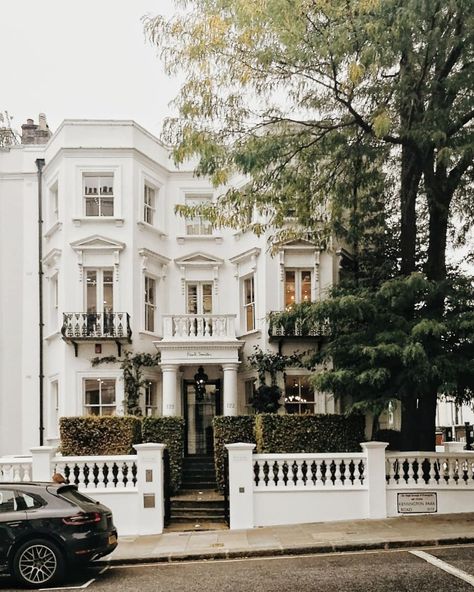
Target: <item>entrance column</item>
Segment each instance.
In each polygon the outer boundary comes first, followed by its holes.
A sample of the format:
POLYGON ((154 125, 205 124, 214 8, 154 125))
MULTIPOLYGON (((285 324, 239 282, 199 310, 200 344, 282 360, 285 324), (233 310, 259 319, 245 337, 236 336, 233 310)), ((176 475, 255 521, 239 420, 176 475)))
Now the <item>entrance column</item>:
POLYGON ((178 365, 174 364, 162 364, 161 367, 163 379, 162 380, 162 416, 173 416, 177 415, 178 392, 177 391, 177 375, 178 365))
POLYGON ((236 416, 238 413, 237 404, 238 400, 237 385, 237 375, 238 363, 227 363, 222 366, 224 374, 223 385, 223 399, 224 397, 223 412, 223 416, 236 416))

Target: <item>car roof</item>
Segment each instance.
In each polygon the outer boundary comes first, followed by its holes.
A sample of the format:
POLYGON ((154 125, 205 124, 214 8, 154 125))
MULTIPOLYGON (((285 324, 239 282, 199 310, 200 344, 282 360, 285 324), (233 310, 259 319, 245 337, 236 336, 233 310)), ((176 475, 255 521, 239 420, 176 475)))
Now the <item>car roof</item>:
POLYGON ((20 482, 0 482, 0 488, 4 487, 11 488, 27 490, 29 489, 33 490, 42 488, 43 489, 47 488, 49 490, 58 490, 64 488, 78 488, 73 484, 57 483, 53 481, 49 482, 20 482))

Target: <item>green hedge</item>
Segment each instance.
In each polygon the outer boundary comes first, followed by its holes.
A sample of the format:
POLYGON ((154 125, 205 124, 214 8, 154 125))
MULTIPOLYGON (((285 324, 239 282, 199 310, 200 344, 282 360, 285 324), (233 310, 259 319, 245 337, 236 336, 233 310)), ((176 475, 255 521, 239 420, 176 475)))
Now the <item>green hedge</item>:
POLYGON ((246 442, 255 443, 254 426, 255 416, 216 416, 213 421, 214 429, 214 451, 216 475, 217 483, 220 490, 223 491, 224 483, 224 459, 227 453, 224 445, 239 442, 246 442))
POLYGON ((177 492, 181 484, 182 476, 182 467, 184 452, 184 435, 185 423, 182 417, 169 416, 167 417, 147 417, 142 420, 142 438, 144 443, 148 442, 161 443, 165 443, 169 451, 170 460, 171 486, 173 492, 177 492))
POLYGON ((61 417, 60 422, 60 436, 61 442, 60 447, 61 453, 66 456, 122 455, 135 453, 133 445, 141 442, 141 420, 133 416, 90 416, 86 417, 61 417))
POLYGON ((364 430, 365 426, 364 416, 358 415, 345 416, 341 415, 294 415, 260 414, 255 417, 255 435, 258 453, 288 453, 345 452, 360 451, 360 443, 365 440, 364 430))

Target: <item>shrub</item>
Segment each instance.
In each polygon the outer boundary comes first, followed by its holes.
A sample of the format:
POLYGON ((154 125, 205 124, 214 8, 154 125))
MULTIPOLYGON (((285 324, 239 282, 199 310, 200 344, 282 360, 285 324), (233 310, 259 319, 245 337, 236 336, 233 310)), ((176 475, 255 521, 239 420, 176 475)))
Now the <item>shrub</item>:
POLYGON ((255 443, 254 430, 254 426, 255 416, 216 416, 213 421, 214 429, 214 450, 216 477, 218 488, 223 492, 224 484, 224 460, 227 453, 225 444, 244 442, 255 443))
POLYGON ((372 437, 372 441, 387 442, 389 443, 387 449, 388 450, 392 450, 399 451, 401 448, 401 432, 399 431, 388 429, 381 429, 376 432, 372 437))
POLYGON ((255 435, 258 453, 288 453, 341 452, 360 451, 360 442, 365 441, 364 430, 365 424, 363 416, 359 415, 344 416, 340 415, 294 415, 260 414, 255 417, 255 435))
POLYGON ((171 488, 173 493, 179 490, 182 479, 182 468, 184 452, 184 435, 185 423, 183 417, 168 416, 170 417, 147 417, 142 420, 142 439, 144 443, 148 442, 165 443, 169 452, 171 480, 171 488))
POLYGON ((131 416, 90 416, 88 417, 64 417, 60 419, 60 449, 62 454, 68 456, 124 455, 134 453, 133 445, 141 442, 141 422, 139 418, 131 416))

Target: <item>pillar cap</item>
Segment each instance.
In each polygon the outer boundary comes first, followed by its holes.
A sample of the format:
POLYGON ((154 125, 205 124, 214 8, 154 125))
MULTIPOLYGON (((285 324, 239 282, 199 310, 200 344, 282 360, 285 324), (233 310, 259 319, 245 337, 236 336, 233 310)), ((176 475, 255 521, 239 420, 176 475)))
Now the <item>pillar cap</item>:
POLYGON ((390 444, 387 442, 369 441, 371 442, 366 442, 360 443, 361 447, 365 450, 380 449, 386 449, 386 447, 390 444))
POLYGON ((138 451, 145 450, 149 451, 150 450, 163 450, 167 447, 166 444, 160 443, 141 443, 143 444, 139 444, 133 445, 133 448, 138 451))
POLYGON ((256 446, 256 444, 248 443, 234 443, 230 444, 226 444, 225 446, 229 451, 238 450, 247 450, 252 451, 256 446))
POLYGON ((30 450, 32 453, 43 452, 47 452, 51 453, 56 451, 57 448, 54 446, 37 446, 39 447, 34 447, 30 448, 30 450))

